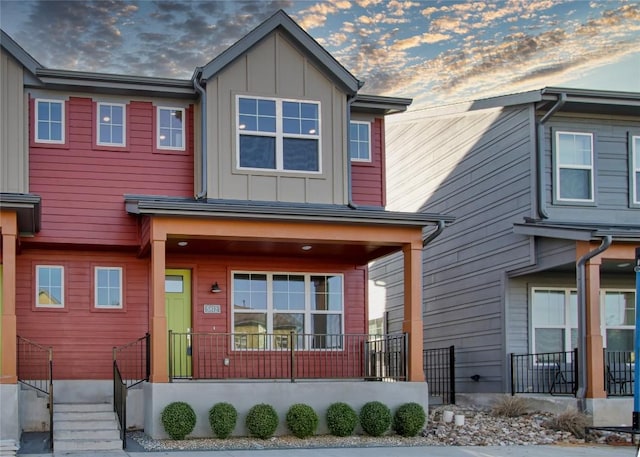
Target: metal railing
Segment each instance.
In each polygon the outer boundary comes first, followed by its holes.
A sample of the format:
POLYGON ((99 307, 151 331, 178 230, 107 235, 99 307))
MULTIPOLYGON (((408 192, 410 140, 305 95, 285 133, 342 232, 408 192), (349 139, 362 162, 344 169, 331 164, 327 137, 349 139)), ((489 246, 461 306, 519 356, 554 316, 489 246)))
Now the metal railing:
POLYGON ((330 334, 262 333, 179 333, 169 331, 169 373, 170 381, 178 379, 288 379, 292 382, 302 379, 357 379, 395 381, 406 380, 407 335, 330 334))
POLYGON ((578 365, 577 348, 572 351, 525 354, 511 354, 511 394, 522 393, 546 393, 554 395, 571 395, 575 396, 577 391, 578 365))
POLYGON ((122 346, 113 348, 113 378, 114 382, 113 387, 114 409, 117 416, 120 428, 120 437, 123 443, 123 449, 126 449, 126 409, 128 389, 150 379, 150 335, 148 334, 132 342, 122 346))
POLYGON ((453 345, 445 348, 423 349, 423 367, 429 390, 429 395, 441 397, 443 404, 455 404, 455 348, 453 345))
POLYGON ((633 351, 609 351, 604 349, 605 383, 605 388, 608 396, 634 396, 635 369, 634 356, 633 351))
POLYGON ((54 424, 53 420, 54 416, 53 387, 53 352, 52 347, 47 347, 43 346, 23 337, 17 336, 17 377, 19 382, 32 388, 48 396, 49 422, 49 447, 53 450, 53 428, 54 424))

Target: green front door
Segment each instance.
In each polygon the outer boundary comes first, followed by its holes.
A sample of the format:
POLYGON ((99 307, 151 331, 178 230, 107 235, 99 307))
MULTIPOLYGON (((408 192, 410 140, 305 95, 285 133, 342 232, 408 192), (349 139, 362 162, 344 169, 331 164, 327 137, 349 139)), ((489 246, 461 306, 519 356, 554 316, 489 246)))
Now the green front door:
POLYGON ((165 275, 165 294, 167 325, 172 334, 169 342, 170 348, 170 375, 174 378, 188 378, 192 376, 191 339, 192 324, 191 317, 191 270, 167 269, 165 275))

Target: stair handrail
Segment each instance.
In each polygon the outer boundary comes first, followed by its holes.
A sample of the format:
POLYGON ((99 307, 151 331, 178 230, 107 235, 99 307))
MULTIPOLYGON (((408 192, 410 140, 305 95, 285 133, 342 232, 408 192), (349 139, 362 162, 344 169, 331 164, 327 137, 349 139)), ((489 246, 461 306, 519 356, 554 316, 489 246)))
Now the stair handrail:
POLYGON ((113 377, 114 383, 113 388, 114 408, 120 428, 120 438, 123 444, 123 449, 126 449, 126 406, 128 389, 119 369, 116 357, 116 348, 113 348, 113 377))

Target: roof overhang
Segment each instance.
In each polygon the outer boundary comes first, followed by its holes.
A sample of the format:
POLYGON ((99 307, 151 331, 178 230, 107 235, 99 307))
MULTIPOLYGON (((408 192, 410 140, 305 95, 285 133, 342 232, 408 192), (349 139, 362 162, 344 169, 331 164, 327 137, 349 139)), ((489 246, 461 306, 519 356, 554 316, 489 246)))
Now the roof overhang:
POLYGON ((385 115, 398 113, 406 111, 408 107, 412 103, 412 99, 408 98, 388 97, 364 94, 357 94, 351 105, 352 112, 365 113, 381 115, 385 115))
POLYGON ((584 224, 569 222, 550 222, 535 220, 526 220, 522 223, 515 223, 513 226, 514 233, 523 235, 579 241, 600 241, 603 237, 608 235, 612 237, 614 241, 629 242, 640 242, 640 225, 618 225, 614 226, 599 224, 584 224))
POLYGON ((27 236, 32 236, 40 230, 41 220, 41 209, 40 205, 41 199, 39 195, 32 194, 4 193, 0 193, 0 211, 15 211, 17 215, 18 232, 22 235, 27 236))

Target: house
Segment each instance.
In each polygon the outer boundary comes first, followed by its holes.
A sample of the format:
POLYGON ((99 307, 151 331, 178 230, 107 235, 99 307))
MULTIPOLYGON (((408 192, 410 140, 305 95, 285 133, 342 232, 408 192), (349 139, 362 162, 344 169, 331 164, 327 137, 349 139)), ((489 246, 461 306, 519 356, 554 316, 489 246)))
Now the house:
MULTIPOLYGON (((556 88, 538 90, 395 115, 387 124, 387 170, 389 209, 407 211, 442 212, 456 217, 456 222, 425 248, 423 309, 425 350, 455 346, 456 393, 488 394, 511 393, 568 394, 593 414, 595 425, 630 425, 632 413, 629 398, 633 391, 633 341, 635 318, 635 250, 640 244, 640 94, 556 88)), ((402 319, 401 262, 392 256, 375 262, 370 270, 371 292, 385 296, 387 331, 399 331, 402 319)))
POLYGON ((209 436, 206 412, 216 401, 231 401, 243 415, 253 404, 268 400, 282 413, 294 402, 307 402, 320 411, 334 401, 347 401, 356 408, 374 398, 394 406, 408 400, 427 403, 422 362, 422 234, 453 220, 447 215, 385 211, 385 117, 405 110, 412 100, 359 93, 362 84, 281 10, 185 80, 48 69, 43 67, 6 34, 2 34, 0 229, 2 237, 2 368, 0 385, 2 438, 18 439, 20 432, 50 427, 46 374, 52 358, 53 413, 60 403, 86 402, 115 404, 121 427, 142 427, 153 437, 165 437, 159 416, 166 403, 178 400, 191 402, 199 416, 194 436, 209 436), (370 347, 367 324, 367 263, 393 252, 401 252, 404 259, 406 317, 397 344, 397 364, 387 366, 379 342, 370 347), (38 395, 20 383, 31 384, 45 382, 38 395), (366 379, 409 382, 361 382, 366 379))

